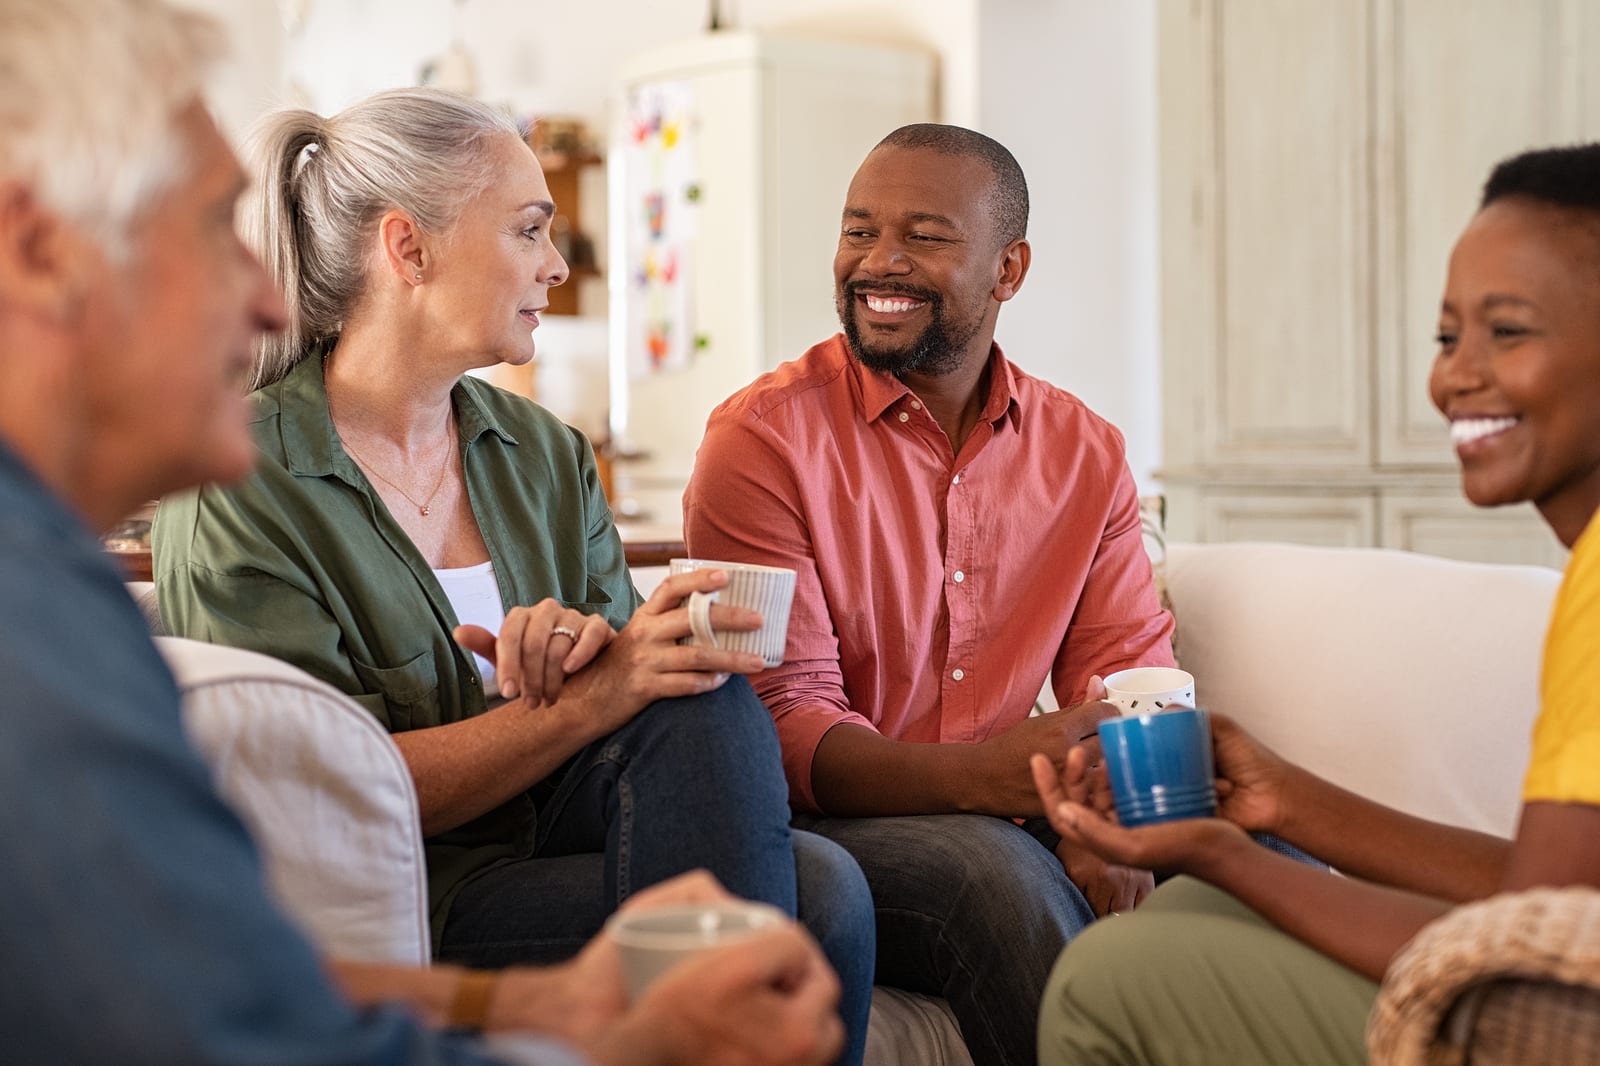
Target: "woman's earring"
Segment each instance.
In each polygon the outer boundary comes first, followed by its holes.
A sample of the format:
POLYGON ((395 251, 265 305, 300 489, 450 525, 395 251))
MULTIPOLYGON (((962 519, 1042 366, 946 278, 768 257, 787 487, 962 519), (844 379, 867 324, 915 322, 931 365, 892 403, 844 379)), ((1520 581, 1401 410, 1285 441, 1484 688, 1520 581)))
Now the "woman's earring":
POLYGON ((417 281, 423 281, 423 273, 418 272, 413 275, 417 281))

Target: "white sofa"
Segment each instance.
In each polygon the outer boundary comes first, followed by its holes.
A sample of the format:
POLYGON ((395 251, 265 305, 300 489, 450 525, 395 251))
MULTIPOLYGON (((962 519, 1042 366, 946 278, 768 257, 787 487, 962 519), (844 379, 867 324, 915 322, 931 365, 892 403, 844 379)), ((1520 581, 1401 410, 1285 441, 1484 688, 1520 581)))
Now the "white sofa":
MULTIPOLYGON (((1178 627, 1179 660, 1195 675, 1201 704, 1231 713, 1276 749, 1345 786, 1418 815, 1508 835, 1513 829, 1536 697, 1541 639, 1560 574, 1543 568, 1468 564, 1399 552, 1261 544, 1173 545, 1167 551, 1166 580, 1178 627)), ((161 646, 184 689, 186 721, 197 744, 215 766, 222 791, 244 815, 262 845, 273 890, 316 940, 330 952, 361 958, 424 961, 428 956, 422 854, 414 796, 394 744, 356 704, 297 670, 259 655, 162 637, 161 646)), ((875 996, 867 1060, 875 1066, 971 1064, 944 1002, 880 988, 875 996)))

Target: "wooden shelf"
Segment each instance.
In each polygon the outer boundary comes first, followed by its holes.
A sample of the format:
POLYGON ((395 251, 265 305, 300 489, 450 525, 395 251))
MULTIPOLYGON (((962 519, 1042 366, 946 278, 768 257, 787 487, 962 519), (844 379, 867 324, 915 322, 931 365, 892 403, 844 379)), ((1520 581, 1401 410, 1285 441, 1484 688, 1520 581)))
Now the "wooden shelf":
POLYGON ((549 291, 549 313, 572 315, 579 314, 580 282, 585 278, 600 277, 596 243, 584 233, 580 225, 581 175, 586 168, 603 165, 604 159, 593 152, 572 153, 541 151, 534 145, 536 154, 557 207, 557 214, 551 225, 551 237, 556 241, 568 263, 570 274, 567 282, 549 291))

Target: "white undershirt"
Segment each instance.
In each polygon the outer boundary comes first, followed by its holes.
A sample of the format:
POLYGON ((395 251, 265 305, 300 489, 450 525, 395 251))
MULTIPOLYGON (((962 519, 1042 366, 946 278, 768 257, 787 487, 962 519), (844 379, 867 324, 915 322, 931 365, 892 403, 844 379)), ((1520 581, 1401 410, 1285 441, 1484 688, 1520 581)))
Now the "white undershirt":
MULTIPOLYGON (((447 569, 437 569, 433 571, 453 609, 460 624, 479 625, 497 636, 504 621, 504 609, 491 560, 471 567, 447 569)), ((493 663, 483 657, 475 656, 482 678, 486 699, 493 701, 499 696, 493 663)))

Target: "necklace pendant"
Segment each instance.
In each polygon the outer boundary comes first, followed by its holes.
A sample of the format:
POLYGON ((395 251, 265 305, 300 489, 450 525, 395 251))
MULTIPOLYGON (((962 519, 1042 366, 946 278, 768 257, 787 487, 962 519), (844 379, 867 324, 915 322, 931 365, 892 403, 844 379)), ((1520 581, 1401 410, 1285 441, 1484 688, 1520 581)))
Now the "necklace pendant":
POLYGON ((423 506, 420 511, 422 516, 428 516, 430 513, 430 508, 427 506, 423 506))

